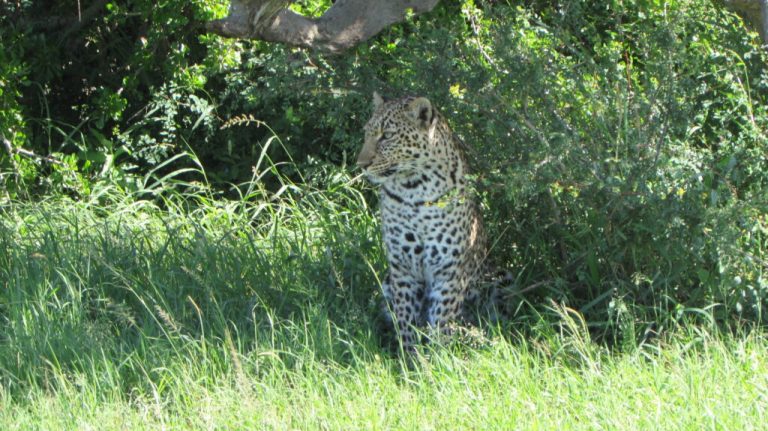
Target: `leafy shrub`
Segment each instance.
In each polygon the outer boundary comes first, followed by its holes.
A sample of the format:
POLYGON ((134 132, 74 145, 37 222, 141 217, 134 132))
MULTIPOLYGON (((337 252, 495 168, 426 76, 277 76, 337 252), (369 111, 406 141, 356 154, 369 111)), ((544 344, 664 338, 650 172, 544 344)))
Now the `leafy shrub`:
MULTIPOLYGON (((27 168, 13 167, 27 182, 81 196, 88 195, 91 181, 103 181, 131 191, 141 189, 141 177, 182 169, 190 158, 173 156, 193 152, 218 190, 237 193, 230 185, 247 182, 265 151, 276 162, 291 157, 298 168, 285 174, 322 180, 325 164, 344 165, 359 147, 373 89, 390 96, 421 93, 433 99, 472 150, 497 263, 519 275, 517 283, 529 303, 549 296, 581 310, 595 327, 610 327, 623 318, 660 321, 659 315, 675 319, 704 314, 722 321, 734 318, 761 319, 768 286, 766 271, 768 232, 768 144, 766 140, 768 84, 765 53, 736 17, 708 2, 626 0, 622 2, 484 1, 444 2, 430 14, 384 30, 379 37, 342 56, 330 56, 253 41, 228 41, 199 33, 196 22, 224 13, 222 1, 112 3, 82 25, 39 29, 30 17, 42 9, 47 17, 74 16, 75 2, 18 2, 1 21, 3 42, 0 78, 4 82, 2 126, 14 131, 12 145, 56 156, 63 164, 25 161, 27 168), (273 133, 266 127, 222 127, 228 120, 246 115, 262 121, 281 137, 289 156, 267 147, 273 133)), ((303 13, 316 14, 329 4, 324 0, 307 0, 293 5, 303 13)), ((2 172, 8 172, 11 159, 0 159, 2 172)))
POLYGON ((25 83, 26 68, 20 60, 20 56, 14 48, 17 44, 15 38, 0 33, 0 186, 5 191, 6 197, 16 195, 25 182, 36 175, 34 166, 14 154, 13 151, 25 142, 24 126, 25 122, 18 101, 20 91, 19 87, 25 83))

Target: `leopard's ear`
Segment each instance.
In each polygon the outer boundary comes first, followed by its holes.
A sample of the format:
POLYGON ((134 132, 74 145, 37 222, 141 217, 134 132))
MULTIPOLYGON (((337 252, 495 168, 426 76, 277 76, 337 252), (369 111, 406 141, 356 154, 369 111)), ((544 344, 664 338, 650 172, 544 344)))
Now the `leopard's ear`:
POLYGON ((426 98, 422 97, 418 97, 407 104, 413 120, 422 127, 426 128, 430 127, 434 118, 434 110, 430 101, 426 98))
POLYGON ((382 106, 385 102, 384 100, 378 92, 374 91, 373 96, 373 106, 374 110, 376 110, 382 106))

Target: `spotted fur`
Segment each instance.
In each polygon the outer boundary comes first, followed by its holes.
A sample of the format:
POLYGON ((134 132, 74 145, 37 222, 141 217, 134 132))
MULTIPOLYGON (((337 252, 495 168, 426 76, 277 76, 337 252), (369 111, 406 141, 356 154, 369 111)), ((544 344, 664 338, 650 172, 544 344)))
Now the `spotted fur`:
POLYGON ((410 350, 418 342, 414 329, 426 326, 445 332, 463 314, 465 303, 479 274, 485 254, 485 241, 481 218, 467 178, 469 171, 461 146, 445 120, 428 99, 421 97, 407 97, 385 102, 378 94, 374 93, 374 113, 365 126, 365 141, 357 160, 369 181, 379 187, 382 234, 386 248, 389 266, 388 274, 383 284, 383 292, 388 307, 393 316, 404 348, 410 350))

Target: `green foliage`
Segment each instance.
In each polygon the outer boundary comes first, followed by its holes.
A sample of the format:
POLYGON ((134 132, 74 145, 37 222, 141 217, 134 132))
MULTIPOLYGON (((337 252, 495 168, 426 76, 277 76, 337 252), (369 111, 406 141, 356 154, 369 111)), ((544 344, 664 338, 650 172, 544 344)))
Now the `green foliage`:
MULTIPOLYGON (((430 14, 407 20, 343 56, 329 56, 257 41, 231 41, 200 33, 199 22, 224 14, 225 1, 109 2, 95 11, 76 2, 28 1, 2 5, 0 61, 0 122, 14 155, 0 155, 0 173, 7 197, 35 197, 51 193, 102 202, 112 198, 100 189, 159 199, 163 185, 150 179, 171 175, 185 181, 173 186, 195 190, 196 173, 202 166, 216 197, 239 198, 253 177, 253 167, 266 157, 276 162, 295 161, 280 168, 292 181, 326 183, 329 166, 344 166, 360 145, 373 89, 390 96, 421 94, 431 98, 471 149, 498 265, 515 273, 522 296, 511 291, 510 310, 519 310, 518 301, 541 304, 549 297, 581 311, 599 334, 640 334, 698 317, 703 309, 718 322, 761 321, 767 295, 768 202, 768 82, 765 52, 737 18, 711 2, 626 0, 621 2, 481 1, 443 2, 430 14), (258 120, 248 128, 236 125, 238 117, 258 120), (271 144, 275 131, 282 139, 282 150, 271 144), (18 149, 28 149, 39 157, 23 156, 18 149)), ((296 1, 291 8, 307 15, 319 15, 331 3, 321 0, 296 1)), ((264 190, 281 190, 283 181, 260 177, 264 190)))
POLYGON ((215 64, 218 70, 234 63, 221 48, 227 44, 199 34, 198 23, 226 12, 223 0, 193 1, 172 1, 92 2, 86 5, 78 1, 51 2, 45 1, 28 1, 3 4, 0 25, 5 60, 0 78, 5 85, 10 85, 3 99, 3 121, 7 124, 7 103, 25 120, 6 125, 16 137, 16 148, 24 148, 38 155, 60 159, 68 166, 67 155, 78 154, 73 174, 83 182, 79 191, 56 181, 56 167, 36 159, 37 169, 27 176, 26 192, 65 191, 79 193, 90 188, 87 183, 114 169, 120 177, 131 170, 141 176, 160 160, 187 150, 183 142, 194 134, 194 118, 211 114, 206 98, 195 93, 203 88, 206 78, 201 74, 202 63, 215 64), (215 59, 207 59, 209 49, 215 59))
POLYGON ((0 186, 5 191, 6 197, 15 196, 18 191, 26 182, 35 177, 37 173, 34 165, 12 154, 13 149, 20 147, 27 140, 24 131, 24 119, 18 101, 21 86, 26 85, 25 78, 26 71, 18 52, 14 47, 18 47, 16 38, 0 32, 0 142, 0 186))
MULTIPOLYGON (((27 0, 0 4, 0 420, 4 428, 197 429, 513 428, 752 429, 764 422, 766 381, 764 309, 768 302, 768 88, 765 53, 738 19, 707 1, 444 1, 431 14, 407 20, 343 56, 330 56, 254 41, 231 41, 200 33, 199 22, 224 13, 225 1, 52 2, 27 0), (387 352, 377 331, 378 287, 384 263, 371 191, 345 163, 359 148, 373 89, 389 96, 420 94, 433 99, 471 150, 497 265, 517 275, 516 285, 506 290, 506 317, 455 346, 431 346, 411 364, 387 352)), ((301 13, 319 16, 330 1, 306 0, 291 5, 301 13)))
POLYGON ((40 202, 14 202, 0 205, 0 428, 5 429, 291 429, 597 429, 652 429, 699 430, 715 423, 726 429, 759 429, 768 403, 763 395, 768 389, 768 349, 763 331, 733 338, 712 328, 681 327, 654 341, 628 344, 625 352, 594 342, 582 314, 561 305, 548 306, 542 314, 531 313, 531 328, 525 338, 492 327, 478 345, 428 346, 411 364, 383 350, 371 320, 377 307, 370 294, 382 257, 375 241, 376 220, 346 171, 329 168, 325 187, 291 183, 264 159, 255 176, 284 184, 274 193, 255 180, 239 200, 214 199, 201 170, 189 175, 202 183, 193 194, 168 193, 175 180, 164 180, 162 205, 125 195, 115 188, 92 192, 112 195, 108 206, 56 197, 40 202))
MULTIPOLYGON (((500 253, 515 256, 524 286, 549 279, 549 295, 569 299, 598 323, 606 310, 605 324, 611 324, 615 303, 626 303, 684 315, 686 309, 710 307, 721 322, 737 317, 760 318, 765 301, 767 211, 766 92, 765 57, 748 34, 739 29, 731 16, 699 3, 678 2, 654 8, 610 5, 604 11, 572 9, 566 10, 516 11, 514 16, 488 17, 489 37, 479 42, 489 55, 475 55, 472 69, 483 67, 488 72, 487 83, 466 84, 475 106, 456 124, 468 142, 478 142, 480 164, 484 167, 495 228, 500 229, 500 253), (484 158, 483 154, 507 154, 508 160, 484 158), (483 124, 470 120, 480 112, 483 124), (462 130, 468 121, 475 129, 462 130)), ((484 19, 482 9, 465 10, 472 20, 484 19)))

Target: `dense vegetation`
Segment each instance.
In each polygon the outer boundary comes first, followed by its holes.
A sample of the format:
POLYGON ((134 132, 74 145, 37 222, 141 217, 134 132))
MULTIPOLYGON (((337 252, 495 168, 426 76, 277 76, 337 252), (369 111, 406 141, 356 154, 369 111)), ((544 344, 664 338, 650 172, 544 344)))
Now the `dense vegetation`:
MULTIPOLYGON (((768 385, 763 311, 768 301, 768 59, 757 38, 733 15, 711 1, 443 1, 432 13, 408 20, 342 56, 329 56, 256 41, 225 40, 202 33, 200 22, 225 13, 225 1, 26 2, 0 3, 0 392, 2 428, 158 428, 317 428, 451 426, 469 429, 519 426, 531 428, 758 428, 764 421, 768 385), (386 95, 420 94, 432 98, 470 149, 497 265, 517 277, 506 293, 502 320, 480 327, 480 334, 408 367, 384 348, 377 332, 377 284, 384 265, 378 237, 374 194, 346 161, 355 158, 374 89, 386 95), (429 413, 437 406, 455 408, 454 420, 429 413), (493 407, 516 414, 493 416, 493 407)), ((320 13, 330 1, 308 0, 292 5, 306 15, 320 13)))

